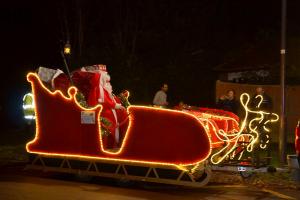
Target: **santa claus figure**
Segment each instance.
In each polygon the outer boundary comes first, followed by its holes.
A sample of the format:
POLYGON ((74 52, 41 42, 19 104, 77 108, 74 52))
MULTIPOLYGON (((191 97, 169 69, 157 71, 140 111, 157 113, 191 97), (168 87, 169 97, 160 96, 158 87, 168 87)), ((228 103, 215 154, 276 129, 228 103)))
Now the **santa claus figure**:
POLYGON ((125 132, 128 124, 127 115, 126 109, 121 105, 121 101, 113 93, 112 87, 110 83, 110 77, 106 69, 106 65, 92 65, 94 66, 82 67, 81 72, 77 72, 73 80, 80 75, 85 77, 88 73, 89 79, 89 91, 85 94, 87 98, 87 102, 89 106, 94 106, 97 104, 102 104, 103 108, 101 116, 109 120, 111 124, 108 129, 109 129, 110 134, 102 137, 105 148, 110 149, 120 147, 122 139, 125 132))

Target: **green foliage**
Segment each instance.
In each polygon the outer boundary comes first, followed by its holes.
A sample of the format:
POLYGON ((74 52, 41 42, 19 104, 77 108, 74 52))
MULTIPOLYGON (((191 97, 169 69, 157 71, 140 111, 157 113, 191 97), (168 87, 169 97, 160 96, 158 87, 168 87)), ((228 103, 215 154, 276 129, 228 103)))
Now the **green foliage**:
POLYGON ((76 99, 77 101, 82 107, 87 108, 88 108, 88 107, 85 97, 82 93, 78 91, 76 95, 76 99))
POLYGON ((109 130, 109 128, 112 124, 109 120, 103 117, 100 117, 101 127, 101 134, 104 136, 109 136, 111 134, 109 130))
POLYGON ((130 102, 129 102, 127 97, 125 97, 122 93, 118 95, 119 99, 121 100, 121 103, 126 109, 129 105, 130 107, 130 102))

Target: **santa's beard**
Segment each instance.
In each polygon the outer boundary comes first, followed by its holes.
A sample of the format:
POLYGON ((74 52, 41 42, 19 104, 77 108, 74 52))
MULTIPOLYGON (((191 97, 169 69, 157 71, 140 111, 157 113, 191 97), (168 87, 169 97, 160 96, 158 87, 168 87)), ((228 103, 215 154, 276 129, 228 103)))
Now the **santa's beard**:
POLYGON ((105 84, 104 89, 108 92, 110 93, 108 94, 112 94, 112 87, 110 83, 111 82, 109 82, 105 84))
POLYGON ((108 73, 107 72, 103 72, 101 73, 101 77, 102 81, 101 79, 102 86, 111 96, 112 94, 112 87, 110 83, 110 77, 108 73))

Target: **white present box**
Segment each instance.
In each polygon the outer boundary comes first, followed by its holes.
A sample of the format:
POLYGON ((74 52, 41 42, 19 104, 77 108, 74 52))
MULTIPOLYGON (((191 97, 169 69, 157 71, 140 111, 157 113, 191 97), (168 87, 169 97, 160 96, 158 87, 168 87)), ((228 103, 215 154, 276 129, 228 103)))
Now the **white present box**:
POLYGON ((50 83, 53 77, 56 72, 56 70, 48 68, 43 67, 39 67, 38 71, 38 75, 40 79, 44 82, 50 83))

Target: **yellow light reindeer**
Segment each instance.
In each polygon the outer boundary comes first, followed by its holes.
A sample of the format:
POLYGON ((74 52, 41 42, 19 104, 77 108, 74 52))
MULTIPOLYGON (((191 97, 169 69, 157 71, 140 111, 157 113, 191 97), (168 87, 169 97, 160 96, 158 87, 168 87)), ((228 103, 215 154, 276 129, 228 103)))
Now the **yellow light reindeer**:
MULTIPOLYGON (((263 96, 258 95, 254 98, 261 98, 257 106, 256 105, 256 110, 249 108, 250 97, 248 93, 243 93, 240 97, 240 101, 245 111, 245 116, 240 125, 240 130, 232 133, 227 133, 221 129, 217 131, 217 137, 226 144, 225 146, 212 154, 211 159, 211 164, 218 164, 222 162, 226 158, 231 155, 231 158, 236 157, 235 151, 239 145, 247 140, 246 148, 248 152, 253 151, 254 147, 259 144, 260 148, 265 149, 269 143, 270 139, 269 133, 271 132, 271 124, 278 121, 279 117, 276 113, 272 113, 261 110, 259 110, 261 104, 263 100, 263 96), (263 141, 262 136, 265 136, 263 141), (263 135, 263 131, 265 134, 263 135)), ((238 155, 238 160, 242 159, 243 151, 238 155)))

